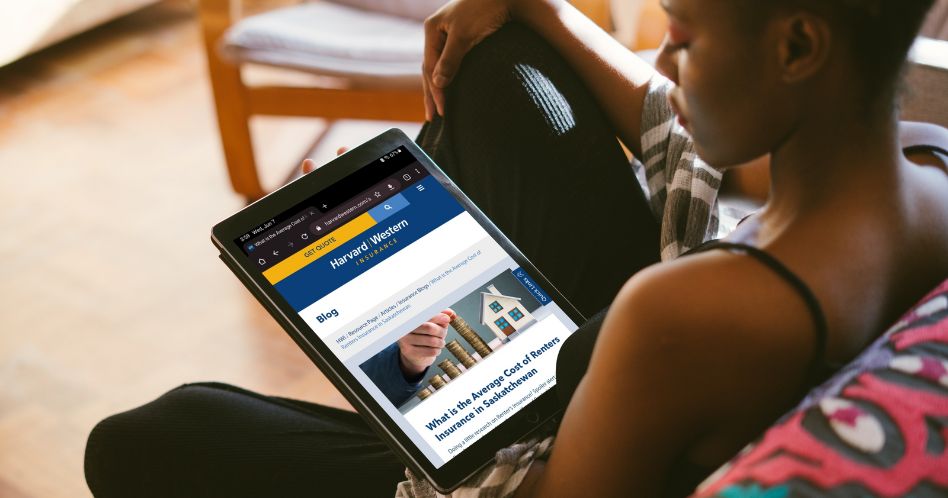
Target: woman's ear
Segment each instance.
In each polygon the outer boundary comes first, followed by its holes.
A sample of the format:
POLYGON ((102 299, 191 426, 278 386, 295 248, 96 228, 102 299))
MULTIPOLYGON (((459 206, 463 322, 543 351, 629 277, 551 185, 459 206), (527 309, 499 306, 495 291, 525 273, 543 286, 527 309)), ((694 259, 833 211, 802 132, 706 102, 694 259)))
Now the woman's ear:
POLYGON ((809 78, 823 69, 830 57, 832 41, 832 34, 829 24, 825 19, 810 13, 801 12, 789 16, 780 23, 779 32, 778 56, 779 68, 782 81, 789 84, 799 83, 809 78))

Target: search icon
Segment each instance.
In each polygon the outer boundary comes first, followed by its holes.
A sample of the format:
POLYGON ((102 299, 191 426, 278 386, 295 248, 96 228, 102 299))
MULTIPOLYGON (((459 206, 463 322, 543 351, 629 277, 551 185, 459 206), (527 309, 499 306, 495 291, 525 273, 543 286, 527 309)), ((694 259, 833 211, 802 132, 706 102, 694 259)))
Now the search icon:
POLYGON ((409 203, 402 194, 396 194, 370 209, 368 212, 372 219, 379 222, 389 217, 394 215, 409 205, 409 203))

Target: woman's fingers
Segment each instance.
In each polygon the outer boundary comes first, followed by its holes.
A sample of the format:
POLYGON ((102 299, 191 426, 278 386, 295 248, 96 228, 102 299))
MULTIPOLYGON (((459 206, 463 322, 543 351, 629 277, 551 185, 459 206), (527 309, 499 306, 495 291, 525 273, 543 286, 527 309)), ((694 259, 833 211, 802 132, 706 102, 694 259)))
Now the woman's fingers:
POLYGON ((425 32, 425 44, 423 57, 422 74, 423 87, 425 96, 426 116, 430 122, 433 118, 436 108, 433 93, 435 90, 432 80, 432 73, 441 55, 445 40, 445 34, 440 28, 440 16, 437 14, 427 19, 424 24, 425 32))
POLYGON ((426 117, 430 120, 434 112, 443 116, 445 111, 445 88, 449 86, 455 77, 462 60, 470 49, 511 19, 514 0, 453 0, 443 6, 424 22, 425 35, 424 60, 422 68, 423 76, 422 80, 425 99, 426 117))
POLYGON ((444 116, 445 108, 445 88, 447 88, 453 79, 461 61, 471 45, 467 40, 463 40, 456 34, 448 33, 446 36, 446 42, 432 73, 431 81, 432 85, 431 92, 435 106, 441 116, 444 116))
POLYGON ((436 88, 443 89, 447 87, 453 79, 458 68, 465 54, 470 50, 471 46, 470 40, 466 39, 462 39, 459 35, 452 33, 448 33, 443 49, 433 71, 432 82, 436 88))
POLYGON ((426 20, 425 27, 426 32, 423 71, 423 83, 425 87, 426 107, 433 105, 439 115, 444 116, 445 103, 444 90, 451 83, 464 56, 473 45, 470 39, 459 34, 459 30, 454 28, 438 14, 426 20))
MULTIPOLYGON (((309 158, 305 158, 303 162, 301 167, 303 174, 307 174, 317 169, 316 162, 309 158)), ((348 147, 342 146, 337 149, 336 154, 338 156, 342 155, 348 151, 348 147)))
POLYGON ((425 113, 426 121, 431 122, 434 117, 435 106, 430 86, 427 75, 426 75, 423 66, 422 84, 423 88, 425 113))

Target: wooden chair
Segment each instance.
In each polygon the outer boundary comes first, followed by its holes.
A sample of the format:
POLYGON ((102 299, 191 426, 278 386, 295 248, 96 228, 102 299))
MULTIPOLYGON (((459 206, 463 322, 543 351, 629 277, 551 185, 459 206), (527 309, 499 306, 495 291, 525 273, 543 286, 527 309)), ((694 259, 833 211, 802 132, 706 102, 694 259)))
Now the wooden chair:
MULTIPOLYGON (((424 116, 420 76, 422 45, 417 46, 417 60, 410 63, 401 60, 402 68, 371 74, 372 63, 364 64, 359 71, 347 72, 347 65, 336 61, 316 67, 297 64, 292 57, 285 58, 271 51, 267 57, 259 58, 256 53, 228 46, 234 40, 227 38, 238 28, 240 0, 200 0, 199 12, 218 121, 229 177, 234 190, 251 201, 264 196, 268 191, 260 182, 252 144, 249 124, 251 116, 317 117, 332 120, 344 118, 407 121, 422 121, 424 116), (241 66, 254 63, 290 68, 330 76, 335 85, 331 87, 307 87, 274 85, 252 86, 242 78, 241 66)), ((576 5, 603 26, 609 26, 609 0, 575 0, 576 5)), ((332 9, 335 2, 354 4, 369 4, 370 0, 325 0, 294 6, 299 9, 316 8, 332 9)), ((405 22, 414 22, 419 36, 424 32, 418 15, 412 20, 393 20, 398 29, 407 29, 405 22)), ((366 17, 376 16, 372 22, 386 22, 378 14, 365 10, 366 17)), ((350 12, 340 12, 356 23, 362 22, 350 12)), ((338 22, 330 28, 340 29, 338 22)), ((424 0, 430 4, 438 0, 424 0)), ((314 25, 313 30, 322 29, 314 25)))
POLYGON ((225 61, 219 50, 225 32, 235 24, 236 3, 232 0, 200 0, 200 17, 221 138, 231 183, 235 191, 252 201, 266 194, 267 190, 261 185, 255 161, 249 125, 250 118, 254 115, 319 117, 330 120, 342 118, 419 121, 423 119, 422 97, 420 85, 414 87, 396 86, 323 88, 268 85, 264 86, 250 86, 244 83, 241 73, 241 61, 225 61))

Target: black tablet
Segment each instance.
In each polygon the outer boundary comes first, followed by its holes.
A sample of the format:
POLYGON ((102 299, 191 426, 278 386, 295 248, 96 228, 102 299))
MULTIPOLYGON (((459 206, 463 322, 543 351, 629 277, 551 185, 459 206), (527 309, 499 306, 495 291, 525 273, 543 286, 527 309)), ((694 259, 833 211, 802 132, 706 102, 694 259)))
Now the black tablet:
POLYGON ((428 479, 439 491, 449 492, 490 461, 497 450, 522 438, 557 413, 555 363, 560 346, 584 319, 495 226, 405 134, 394 128, 241 210, 213 228, 212 238, 220 257, 413 472, 428 479), (411 369, 408 335, 437 315, 447 332, 443 347, 429 350, 436 357, 426 370, 411 369))

